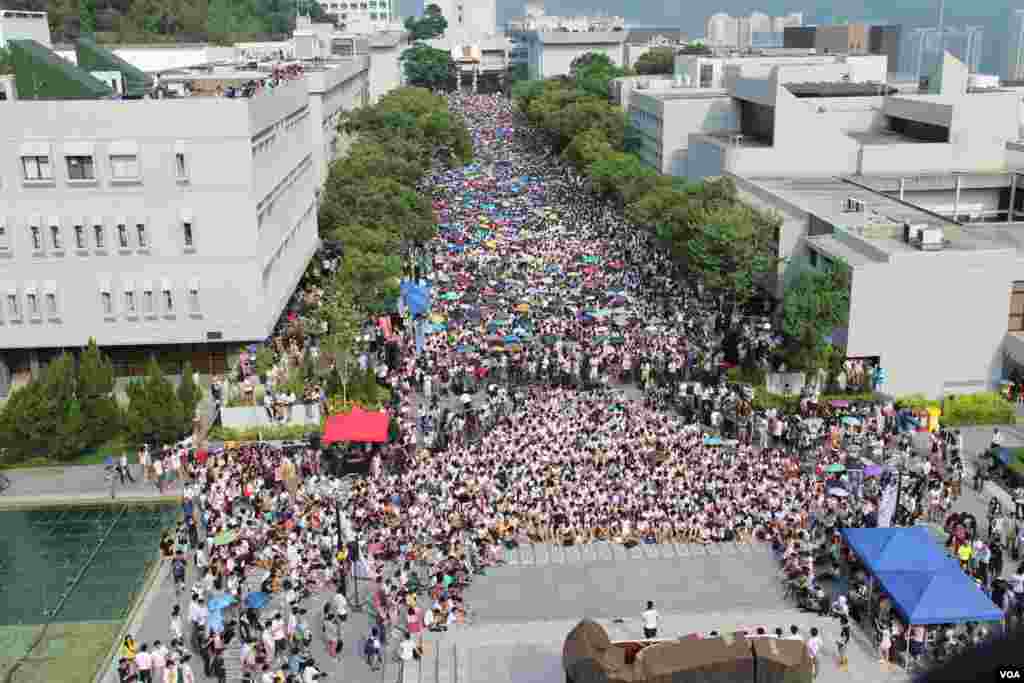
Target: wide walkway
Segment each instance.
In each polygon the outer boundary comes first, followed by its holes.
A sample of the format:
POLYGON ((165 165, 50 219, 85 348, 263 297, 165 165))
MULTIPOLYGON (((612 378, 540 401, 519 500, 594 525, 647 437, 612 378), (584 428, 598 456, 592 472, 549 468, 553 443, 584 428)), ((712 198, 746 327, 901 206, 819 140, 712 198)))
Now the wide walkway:
POLYGON ((166 487, 163 493, 159 492, 154 484, 142 480, 140 465, 131 466, 135 482, 122 485, 116 475, 113 482, 107 478, 104 465, 71 465, 67 466, 39 467, 5 470, 4 473, 11 485, 0 496, 0 507, 15 507, 99 503, 115 499, 122 502, 140 500, 180 499, 183 487, 180 481, 166 487))

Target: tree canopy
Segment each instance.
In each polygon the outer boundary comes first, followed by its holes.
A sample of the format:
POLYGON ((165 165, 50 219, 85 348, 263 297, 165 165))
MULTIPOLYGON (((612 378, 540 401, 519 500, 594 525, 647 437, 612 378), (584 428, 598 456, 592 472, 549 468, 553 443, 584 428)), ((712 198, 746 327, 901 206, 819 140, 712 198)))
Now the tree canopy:
POLYGON ((402 52, 400 59, 406 80, 410 85, 433 89, 440 89, 446 87, 454 76, 454 63, 448 50, 433 48, 421 42, 417 42, 402 52))
POLYGON ((437 4, 431 3, 426 6, 423 16, 418 18, 410 16, 405 20, 404 25, 406 29, 410 34, 410 39, 414 41, 428 40, 442 36, 448 27, 448 21, 443 17, 441 8, 437 4))
POLYGON ((794 282, 785 292, 782 310, 783 316, 782 323, 783 331, 793 344, 796 352, 796 364, 811 368, 820 367, 828 344, 826 339, 835 329, 845 327, 848 322, 850 299, 850 285, 849 274, 845 264, 836 264, 823 269, 807 269, 802 271, 794 282))
POLYGON ((674 73, 675 48, 666 46, 653 48, 641 55, 634 65, 634 68, 637 73, 643 75, 655 75, 670 74, 674 73))

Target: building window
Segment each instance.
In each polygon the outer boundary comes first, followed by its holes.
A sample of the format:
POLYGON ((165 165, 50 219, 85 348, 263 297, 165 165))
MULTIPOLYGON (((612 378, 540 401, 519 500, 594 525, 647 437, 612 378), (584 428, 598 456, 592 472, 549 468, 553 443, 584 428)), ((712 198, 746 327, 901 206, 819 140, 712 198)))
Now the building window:
POLYGON ((97 249, 105 249, 105 242, 103 226, 101 225, 95 225, 94 228, 95 245, 97 249))
POLYGON ((175 152, 175 159, 176 177, 179 179, 187 178, 187 170, 185 156, 184 152, 175 152))
POLYGON ((104 316, 109 317, 113 315, 113 307, 112 294, 109 292, 105 291, 101 293, 101 302, 104 316))
POLYGON ((37 319, 40 317, 40 312, 37 294, 33 292, 26 293, 27 308, 30 318, 37 319))
POLYGON ((5 250, 9 249, 8 237, 6 230, 6 226, 0 224, 0 250, 5 250))
POLYGON ((52 318, 58 316, 56 292, 48 292, 45 296, 47 316, 52 318))
POLYGON ((137 156, 133 155, 110 155, 111 174, 112 178, 118 180, 134 180, 139 178, 139 166, 137 156))
POLYGON ((128 315, 136 315, 136 309, 135 292, 130 290, 125 290, 125 310, 128 315))
POLYGON ((42 251, 42 244, 41 231, 38 226, 32 226, 30 229, 32 243, 34 251, 42 251))
POLYGON ((66 156, 68 175, 69 180, 95 180, 95 176, 93 160, 92 156, 66 156))
POLYGON ((21 316, 17 294, 9 293, 7 296, 7 305, 8 317, 12 320, 19 320, 21 316))
POLYGON ((122 224, 118 224, 117 228, 118 240, 119 248, 124 249, 129 248, 129 240, 126 225, 122 224))
POLYGON ((29 181, 52 180, 52 170, 50 164, 49 156, 24 156, 21 158, 24 177, 24 179, 29 181))
POLYGON ((74 228, 75 243, 76 249, 81 250, 86 248, 84 233, 84 225, 75 225, 74 228))
POLYGON ((191 314, 200 314, 200 302, 198 284, 194 284, 189 287, 189 309, 191 314))
POLYGON ((808 248, 808 257, 811 267, 817 268, 819 262, 818 253, 813 249, 808 248))
POLYGON ((143 311, 145 315, 153 315, 154 311, 154 294, 152 290, 144 290, 143 305, 143 311))
POLYGON ((148 248, 148 244, 146 232, 146 226, 140 222, 136 227, 138 243, 139 248, 142 249, 148 248))
POLYGON ((166 314, 173 314, 174 310, 173 292, 169 289, 164 289, 163 292, 164 306, 166 314))
POLYGON ((55 225, 50 227, 52 245, 54 250, 58 250, 62 249, 62 243, 60 231, 60 227, 55 225))
POLYGON ((191 222, 183 222, 183 236, 185 248, 194 248, 194 242, 193 227, 191 222))

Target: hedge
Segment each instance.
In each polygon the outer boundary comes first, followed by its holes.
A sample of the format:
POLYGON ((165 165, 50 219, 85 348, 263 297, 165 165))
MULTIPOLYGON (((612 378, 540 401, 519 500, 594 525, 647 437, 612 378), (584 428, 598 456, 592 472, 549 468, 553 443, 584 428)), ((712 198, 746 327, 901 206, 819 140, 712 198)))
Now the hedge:
POLYGON ((941 409, 942 406, 940 401, 927 398, 923 393, 916 393, 898 397, 895 401, 896 405, 902 408, 913 410, 922 410, 930 408, 937 408, 941 409))
POLYGON ((259 427, 234 428, 219 426, 214 427, 210 432, 208 439, 214 441, 255 441, 261 439, 266 441, 281 440, 305 440, 310 433, 320 434, 321 429, 316 425, 270 425, 259 427))
POLYGON ((941 421, 945 426, 956 427, 975 425, 993 425, 1014 424, 1016 420, 1016 413, 1015 406, 996 392, 980 392, 972 394, 949 396, 942 402, 942 412, 941 421))

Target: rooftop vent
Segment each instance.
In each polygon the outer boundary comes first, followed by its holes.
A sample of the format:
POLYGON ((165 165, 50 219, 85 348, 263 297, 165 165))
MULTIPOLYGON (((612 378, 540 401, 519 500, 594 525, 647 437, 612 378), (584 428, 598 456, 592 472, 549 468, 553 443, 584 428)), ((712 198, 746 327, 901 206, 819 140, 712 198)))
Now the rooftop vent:
POLYGON ((862 200, 850 197, 845 200, 844 205, 844 212, 851 213, 864 213, 866 205, 862 200))

